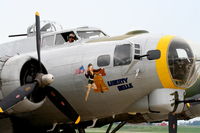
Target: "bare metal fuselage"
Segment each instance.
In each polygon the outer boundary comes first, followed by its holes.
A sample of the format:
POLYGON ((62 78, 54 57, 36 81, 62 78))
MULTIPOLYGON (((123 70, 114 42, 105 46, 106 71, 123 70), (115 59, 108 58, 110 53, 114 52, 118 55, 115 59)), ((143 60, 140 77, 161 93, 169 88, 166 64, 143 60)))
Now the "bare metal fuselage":
MULTIPOLYGON (((116 45, 129 44, 133 45, 139 43, 141 46, 141 54, 145 54, 149 50, 155 49, 158 41, 159 37, 154 38, 153 42, 149 41, 149 37, 152 41, 152 37, 146 34, 134 37, 125 40, 91 43, 74 44, 69 46, 63 45, 57 47, 47 48, 43 48, 42 52, 42 62, 46 68, 48 72, 55 76, 55 81, 53 85, 71 104, 77 111, 80 115, 83 121, 106 117, 127 112, 134 102, 146 95, 154 89, 157 88, 162 87, 158 79, 153 79, 149 80, 152 76, 156 75, 155 65, 155 61, 149 61, 145 59, 141 62, 133 59, 130 65, 120 66, 113 67, 114 50, 116 45), (87 88, 87 84, 88 80, 83 73, 79 74, 75 74, 76 70, 82 65, 86 70, 88 64, 92 63, 95 69, 99 68, 97 65, 97 58, 102 55, 110 55, 110 64, 104 67, 106 74, 103 78, 105 83, 110 89, 106 92, 102 93, 98 93, 91 90, 87 103, 84 99, 87 88), (109 86, 107 82, 114 82, 112 81, 123 79, 127 79, 126 83, 125 81, 116 85, 109 86), (131 84, 131 88, 124 91, 119 91, 117 87, 120 85, 128 85, 131 84), (143 81, 147 82, 144 85, 143 81)), ((17 54, 24 54, 36 57, 34 36, 30 38, 19 41, 1 45, 1 50, 6 49, 3 51, 1 51, 1 57, 8 56, 13 56, 17 54)), ((35 121, 43 123, 43 121, 47 121, 62 122, 68 119, 61 113, 46 99, 45 105, 32 113, 35 117, 35 121)), ((133 51, 132 57, 134 57, 134 53, 133 51)), ((134 51, 134 48, 131 49, 134 51)))
MULTIPOLYGON (((148 50, 156 49, 161 36, 154 36, 150 34, 143 34, 141 35, 135 36, 120 40, 114 41, 107 41, 88 43, 77 43, 69 45, 63 45, 51 47, 44 47, 41 52, 42 62, 48 72, 54 75, 56 81, 51 85, 56 88, 67 100, 79 114, 81 117, 81 121, 93 120, 130 112, 134 112, 134 103, 148 94, 155 89, 164 88, 157 75, 156 64, 154 60, 150 61, 145 58, 141 60, 134 60, 135 50, 134 44, 140 44, 141 55, 146 54, 148 50), (89 63, 93 63, 94 69, 100 68, 97 63, 98 57, 102 55, 110 55, 110 64, 104 67, 101 67, 105 69, 106 76, 103 76, 104 82, 109 89, 108 91, 102 93, 91 90, 87 102, 84 100, 88 84, 88 80, 83 73, 75 73, 82 65, 86 71, 89 63), (122 45, 124 44, 130 44, 132 47, 132 60, 130 64, 121 66, 114 66, 114 52, 117 45, 122 45), (126 88, 123 91, 119 90, 120 85, 121 86, 126 88)), ((30 119, 32 124, 45 125, 53 123, 65 122, 69 119, 65 116, 46 98, 44 105, 35 111, 25 114, 16 114, 19 116, 28 119, 30 119)), ((24 54, 32 57, 37 58, 35 50, 35 37, 30 37, 30 38, 20 41, 0 45, 1 53, 0 51, 1 57, 9 56, 13 56, 17 54, 23 55, 24 54)))

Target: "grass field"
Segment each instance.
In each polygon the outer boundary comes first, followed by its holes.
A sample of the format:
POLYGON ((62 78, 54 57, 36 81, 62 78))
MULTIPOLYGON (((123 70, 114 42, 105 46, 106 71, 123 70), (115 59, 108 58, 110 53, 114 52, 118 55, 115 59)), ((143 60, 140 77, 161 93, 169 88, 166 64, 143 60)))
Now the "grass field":
MULTIPOLYGON (((124 127, 117 131, 119 132, 116 133, 168 133, 168 127, 157 126, 143 125, 125 125, 124 127)), ((178 133, 200 133, 200 126, 179 126, 178 129, 178 133)), ((105 133, 108 126, 105 126, 101 128, 94 128, 88 129, 87 128, 86 133, 105 133)), ((114 128, 117 125, 113 125, 114 128)))

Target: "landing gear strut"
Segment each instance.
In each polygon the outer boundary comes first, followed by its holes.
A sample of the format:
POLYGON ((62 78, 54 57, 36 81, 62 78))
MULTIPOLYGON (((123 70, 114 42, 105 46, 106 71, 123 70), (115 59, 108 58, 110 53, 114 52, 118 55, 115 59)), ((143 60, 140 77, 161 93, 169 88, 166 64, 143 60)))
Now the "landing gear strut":
POLYGON ((115 133, 127 123, 126 121, 123 121, 117 125, 112 131, 113 132, 110 132, 110 131, 112 127, 113 123, 110 123, 109 127, 107 129, 106 133, 111 133, 115 133))
POLYGON ((79 133, 87 133, 84 131, 86 130, 82 128, 78 128, 79 133))
MULTIPOLYGON (((59 125, 54 126, 56 125, 54 125, 52 130, 49 130, 49 133, 76 133, 75 129, 76 128, 72 126, 74 125, 59 124, 61 125, 57 124, 59 125)), ((77 127, 78 133, 85 133, 85 128, 81 127, 77 127)))

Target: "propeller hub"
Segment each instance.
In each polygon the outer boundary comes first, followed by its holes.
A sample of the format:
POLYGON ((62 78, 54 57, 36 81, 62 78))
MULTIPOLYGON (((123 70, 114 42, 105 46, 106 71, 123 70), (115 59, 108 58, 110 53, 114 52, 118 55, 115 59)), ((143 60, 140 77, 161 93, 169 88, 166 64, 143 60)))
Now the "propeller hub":
POLYGON ((51 74, 46 74, 42 76, 42 84, 45 86, 50 85, 52 82, 53 84, 54 78, 55 77, 51 74))
POLYGON ((42 88, 51 84, 51 82, 52 84, 54 80, 54 76, 52 74, 48 74, 38 73, 36 76, 35 81, 37 81, 40 88, 41 86, 42 88))

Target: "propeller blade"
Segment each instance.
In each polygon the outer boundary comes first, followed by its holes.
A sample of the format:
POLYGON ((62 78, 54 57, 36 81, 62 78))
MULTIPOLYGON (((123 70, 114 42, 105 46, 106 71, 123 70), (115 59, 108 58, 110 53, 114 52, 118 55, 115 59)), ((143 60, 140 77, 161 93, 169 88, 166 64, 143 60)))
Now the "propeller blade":
POLYGON ((49 86, 45 87, 45 88, 47 92, 47 95, 48 97, 55 106, 71 120, 76 124, 78 124, 80 121, 80 117, 79 115, 70 104, 56 89, 50 86, 49 86))
POLYGON ((37 48, 38 60, 39 64, 40 72, 42 71, 41 63, 40 48, 41 44, 41 40, 40 25, 40 19, 39 12, 37 12, 35 13, 36 25, 36 44, 37 48))
POLYGON ((0 113, 2 113, 10 108, 16 104, 24 99, 24 97, 28 96, 29 95, 33 92, 34 88, 36 88, 37 84, 37 82, 35 82, 33 83, 24 85, 18 88, 11 93, 7 96, 5 98, 4 97, 2 101, 0 101, 0 113))
POLYGON ((177 133, 177 116, 174 114, 170 113, 168 114, 168 118, 169 124, 168 125, 169 133, 177 133))

